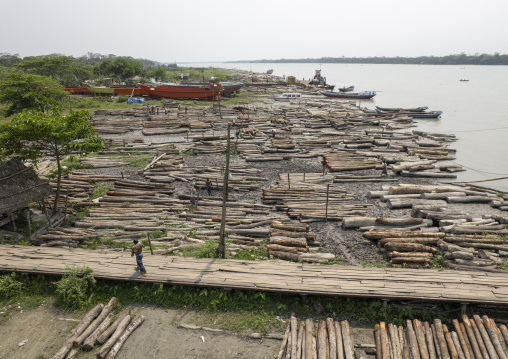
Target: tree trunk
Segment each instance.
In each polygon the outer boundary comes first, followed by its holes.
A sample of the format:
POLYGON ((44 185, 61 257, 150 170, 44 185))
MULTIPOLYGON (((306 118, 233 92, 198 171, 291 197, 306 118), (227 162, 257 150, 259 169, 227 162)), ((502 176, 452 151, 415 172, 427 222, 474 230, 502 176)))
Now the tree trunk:
POLYGON ((343 342, 345 354, 345 359, 354 359, 353 347, 353 343, 351 339, 351 336, 349 324, 347 320, 341 322, 342 332, 343 342))
POLYGON ((291 353, 291 357, 296 358, 297 346, 297 345, 298 337, 297 339, 298 334, 297 329, 298 331, 298 326, 297 319, 293 316, 292 315, 290 320, 291 326, 291 353))
POLYGON ((110 324, 112 319, 113 319, 114 315, 113 313, 109 313, 108 315, 97 329, 84 341, 83 346, 82 345, 83 350, 89 351, 92 350, 98 337, 107 329, 110 324))
POLYGON ((288 339, 290 335, 290 325, 288 325, 286 329, 284 337, 282 342, 281 347, 277 356, 277 359, 282 359, 287 349, 288 339))
POLYGON ((112 346, 116 343, 119 337, 121 336, 125 329, 129 324, 131 320, 131 316, 127 314, 118 325, 115 331, 111 337, 99 350, 98 355, 97 353, 98 358, 103 359, 104 359, 110 350, 112 346))
POLYGON ((344 359, 344 351, 342 337, 341 326, 339 322, 334 322, 336 338, 337 354, 337 359, 344 359))
POLYGON ((106 357, 106 359, 113 359, 121 348, 123 344, 135 329, 142 324, 145 319, 146 318, 142 315, 141 315, 131 323, 125 330, 116 343, 110 351, 106 357))
POLYGON ((297 346, 296 359, 301 359, 302 357, 302 353, 303 341, 305 340, 304 336, 305 330, 305 323, 303 322, 301 322, 298 329, 297 346))
POLYGON ((130 309, 128 308, 124 308, 115 321, 111 326, 107 329, 96 339, 99 344, 103 344, 116 329, 119 324, 123 319, 125 317, 130 314, 130 309))
POLYGON ((327 344, 328 336, 326 330, 326 323, 325 321, 321 321, 318 326, 318 359, 327 359, 328 354, 327 349, 327 344))
POLYGON ((434 324, 439 345, 441 356, 444 359, 450 359, 450 355, 448 350, 444 332, 442 324, 440 320, 438 319, 434 319, 434 324))
POLYGON ((100 314, 90 325, 80 336, 73 341, 73 347, 77 347, 95 331, 108 315, 111 311, 117 299, 114 297, 112 297, 106 306, 104 306, 100 314))
POLYGON ((328 335, 329 347, 329 358, 332 359, 337 359, 337 347, 336 338, 335 327, 334 322, 332 318, 327 318, 326 322, 327 326, 328 335))
POLYGON ((313 359, 316 354, 316 352, 315 343, 313 347, 313 342, 315 330, 314 323, 312 319, 307 319, 305 324, 306 332, 306 342, 305 347, 306 345, 305 358, 308 359, 313 359))

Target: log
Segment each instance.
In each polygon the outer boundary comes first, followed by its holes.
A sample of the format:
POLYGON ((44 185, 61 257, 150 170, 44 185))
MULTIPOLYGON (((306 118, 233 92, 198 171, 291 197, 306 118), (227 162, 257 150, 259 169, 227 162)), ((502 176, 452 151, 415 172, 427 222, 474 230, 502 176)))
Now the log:
POLYGON ((327 326, 328 337, 329 347, 329 358, 332 359, 336 359, 337 357, 337 347, 336 338, 335 327, 334 322, 332 318, 327 318, 326 322, 327 326))
MULTIPOLYGON (((473 359, 475 358, 471 358, 471 354, 462 332, 459 321, 456 319, 452 320, 455 330, 456 334, 460 343, 460 347, 462 348, 464 359, 473 359)), ((460 354, 459 352, 459 356, 460 358, 460 354)))
POLYGON ((307 248, 307 242, 305 239, 301 239, 285 237, 271 237, 270 240, 271 243, 290 247, 296 247, 307 248))
POLYGON ((306 345, 305 359, 312 359, 316 356, 316 352, 315 343, 313 347, 313 343, 315 328, 314 323, 312 319, 307 319, 305 323, 306 333, 306 338, 305 347, 306 345))
POLYGON ((342 335, 341 325, 338 321, 334 322, 336 338, 337 352, 337 359, 344 359, 344 348, 343 344, 342 335))
POLYGON ((354 359, 353 346, 354 344, 351 337, 350 329, 349 324, 347 320, 341 321, 341 325, 344 349, 345 353, 345 359, 354 359))
POLYGON ((398 257, 392 258, 390 262, 393 264, 411 263, 418 264, 428 264, 432 262, 432 258, 417 257, 413 257, 410 256, 406 257, 398 257))
POLYGON ((434 327, 436 331, 436 334, 439 345, 441 356, 444 359, 450 359, 450 355, 448 350, 447 343, 446 341, 442 323, 439 319, 434 319, 434 327))
POLYGON ((107 316, 96 330, 84 341, 83 346, 82 345, 83 350, 89 351, 92 350, 98 337, 107 329, 110 324, 112 319, 113 319, 114 315, 113 313, 109 313, 107 316))
POLYGON ((292 358, 291 357, 292 339, 291 332, 289 336, 288 335, 288 340, 287 345, 285 358, 288 359, 292 358))
POLYGON ((446 207, 447 205, 446 201, 438 200, 413 199, 392 199, 387 201, 387 208, 394 209, 410 208, 414 205, 430 205, 435 206, 446 207))
POLYGON ((389 188, 389 194, 413 194, 417 193, 421 194, 423 193, 438 192, 452 192, 461 191, 461 187, 451 186, 429 186, 411 185, 406 186, 393 186, 389 188))
POLYGON ((421 358, 418 343, 415 332, 414 333, 413 326, 411 320, 406 321, 407 325, 406 330, 409 341, 409 343, 411 354, 413 359, 419 359, 421 358))
POLYGON ((297 262, 301 261, 300 260, 300 258, 298 254, 286 252, 276 251, 269 251, 268 254, 273 257, 279 258, 285 260, 297 262))
POLYGON ((384 248, 388 251, 409 252, 426 252, 434 254, 437 253, 437 249, 432 247, 427 246, 415 243, 398 243, 390 242, 385 244, 384 248))
POLYGON ((301 322, 298 329, 297 344, 296 358, 299 359, 303 358, 302 357, 302 350, 304 337, 305 327, 305 322, 301 322))
POLYGON ((388 331, 391 339, 393 358, 396 359, 402 359, 402 350, 400 346, 400 343, 398 335, 397 327, 390 323, 388 326, 388 331))
POLYGON ((508 328, 504 325, 500 325, 500 329, 503 337, 504 337, 505 342, 508 344, 508 328))
POLYGON ((425 337, 428 344, 427 347, 430 359, 437 359, 437 354, 435 350, 435 345, 431 329, 428 322, 424 322, 424 325, 425 337))
POLYGON ((327 344, 328 336, 326 330, 326 322, 324 321, 320 321, 318 327, 318 359, 327 359, 328 354, 327 349, 327 344))
MULTIPOLYGON (((483 340, 482 336, 475 322, 475 320, 470 320, 469 323, 471 327, 474 334, 475 339, 477 343, 483 359, 488 359, 490 358, 485 344, 483 340)), ((466 323, 465 320, 464 323, 466 323)))
POLYGON ((497 336, 503 350, 505 356, 507 356, 508 354, 508 347, 506 344, 503 336, 500 329, 498 327, 493 319, 490 319, 490 322, 497 336))
POLYGON ((451 359, 459 359, 458 354, 452 339, 451 335, 448 330, 447 326, 443 324, 442 327, 446 342, 447 343, 451 359))
POLYGON ((290 319, 291 331, 291 347, 290 354, 291 352, 291 357, 296 358, 298 335, 298 331, 297 333, 298 328, 297 319, 292 315, 290 319))
MULTIPOLYGON (((488 317, 484 315, 480 318, 482 319, 484 328, 489 336, 492 344, 497 354, 500 359, 506 359, 506 356, 500 342, 499 343, 499 338, 488 317)), ((476 318, 475 316, 475 320, 476 322, 476 318)))
POLYGON ((430 326, 432 334, 435 347, 436 353, 438 359, 443 359, 441 354, 441 350, 439 341, 437 335, 437 331, 434 324, 431 324, 430 326))
POLYGON ((293 253, 297 253, 300 251, 305 252, 305 249, 301 247, 291 247, 274 244, 268 244, 265 248, 269 251, 276 251, 293 253))
POLYGON ((429 353, 426 342, 424 329, 420 321, 416 319, 412 322, 414 322, 414 328, 420 352, 420 355, 422 359, 428 359, 430 358, 429 353))
POLYGON ((382 359, 382 348, 381 343, 380 326, 379 324, 375 324, 374 328, 374 332, 376 347, 376 359, 382 359))
POLYGON ((109 314, 113 308, 113 307, 117 300, 115 297, 112 297, 106 306, 104 306, 100 314, 89 326, 80 336, 73 341, 73 347, 77 347, 95 331, 109 314))
POLYGON ((131 320, 131 317, 128 313, 117 326, 114 332, 110 338, 109 339, 99 350, 97 357, 101 359, 104 359, 110 350, 113 345, 114 345, 125 330, 129 324, 131 320))
POLYGON ((281 344, 281 347, 277 356, 277 359, 282 359, 286 352, 288 341, 288 339, 290 335, 290 326, 288 323, 288 325, 285 332, 284 337, 281 344))
POLYGON ((451 335, 452 340, 457 352, 458 356, 459 359, 465 359, 464 351, 463 350, 457 333, 453 331, 453 332, 450 333, 451 335))
POLYGON ((118 339, 118 340, 110 351, 106 357, 106 359, 113 359, 117 355, 119 350, 120 350, 124 343, 134 330, 144 322, 145 318, 142 314, 139 317, 132 321, 122 334, 118 339))
POLYGON ((74 340, 80 335, 94 318, 97 317, 102 310, 104 306, 103 304, 99 304, 88 312, 78 324, 68 335, 62 347, 51 359, 63 359, 71 349, 73 345, 74 340))
POLYGON ((472 347, 471 342, 467 333, 465 327, 463 323, 460 323, 460 330, 464 339, 466 343, 467 349, 469 353, 470 358, 473 359, 482 359, 481 354, 478 349, 479 358, 476 358, 476 355, 472 347))
POLYGON ((384 321, 383 323, 382 321, 380 324, 380 331, 381 351, 381 358, 384 359, 391 359, 391 354, 389 344, 389 340, 384 321))

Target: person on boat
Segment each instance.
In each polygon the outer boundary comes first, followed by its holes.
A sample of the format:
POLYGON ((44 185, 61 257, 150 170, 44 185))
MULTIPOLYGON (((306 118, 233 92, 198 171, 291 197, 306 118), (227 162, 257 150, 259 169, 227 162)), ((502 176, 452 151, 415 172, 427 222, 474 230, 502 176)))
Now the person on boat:
POLYGON ((137 265, 135 269, 140 271, 142 276, 147 274, 147 272, 142 262, 143 257, 142 248, 146 247, 140 242, 136 239, 133 240, 134 245, 131 252, 131 257, 136 256, 136 261, 137 265))

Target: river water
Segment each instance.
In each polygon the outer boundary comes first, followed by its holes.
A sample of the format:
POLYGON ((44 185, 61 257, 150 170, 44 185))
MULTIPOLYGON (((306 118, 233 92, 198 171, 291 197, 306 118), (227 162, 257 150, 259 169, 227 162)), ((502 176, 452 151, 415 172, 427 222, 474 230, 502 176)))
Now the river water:
MULTIPOLYGON (((328 83, 340 87, 354 85, 356 91, 378 91, 377 96, 373 100, 360 102, 362 107, 374 108, 374 106, 389 107, 409 107, 428 106, 430 110, 444 111, 440 119, 417 119, 418 129, 432 132, 455 133, 458 140, 449 146, 457 150, 455 163, 466 167, 467 171, 457 173, 459 181, 481 180, 508 176, 508 110, 506 106, 508 98, 508 66, 457 66, 423 65, 337 64, 312 64, 274 63, 270 64, 250 63, 197 63, 184 66, 231 68, 263 73, 270 69, 274 70, 273 74, 279 76, 294 76, 298 79, 308 79, 314 76, 315 70, 321 68, 322 76, 326 77, 328 83), (465 82, 460 79, 470 80, 465 82)), ((508 179, 479 183, 478 184, 508 192, 508 179)))

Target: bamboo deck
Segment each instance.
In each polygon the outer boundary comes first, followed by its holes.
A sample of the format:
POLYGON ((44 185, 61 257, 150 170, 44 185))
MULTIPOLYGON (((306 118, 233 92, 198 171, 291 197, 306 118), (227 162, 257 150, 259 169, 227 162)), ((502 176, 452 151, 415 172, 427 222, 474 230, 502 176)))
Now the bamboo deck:
POLYGON ((387 299, 403 299, 508 305, 508 275, 503 273, 476 272, 447 270, 443 271, 388 268, 369 268, 270 261, 253 261, 187 258, 172 256, 152 256, 145 253, 144 263, 148 273, 144 277, 134 270, 135 262, 128 251, 94 251, 90 250, 0 245, 0 271, 56 275, 63 275, 73 266, 88 266, 93 269, 95 278, 115 280, 159 283, 192 286, 277 292, 300 294, 364 297, 387 299))

